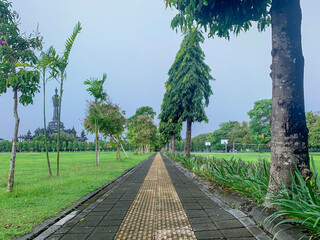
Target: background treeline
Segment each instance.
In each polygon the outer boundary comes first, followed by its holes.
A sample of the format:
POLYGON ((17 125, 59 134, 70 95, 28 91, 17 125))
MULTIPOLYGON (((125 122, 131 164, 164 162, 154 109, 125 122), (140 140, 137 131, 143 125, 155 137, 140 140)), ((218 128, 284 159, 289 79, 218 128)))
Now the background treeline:
MULTIPOLYGON (((211 133, 201 134, 191 139, 191 151, 224 151, 226 146, 221 144, 221 139, 228 139, 228 151, 232 151, 233 147, 233 142, 235 142, 235 151, 246 151, 247 149, 251 151, 270 151, 270 142, 271 138, 270 127, 271 105, 271 100, 265 99, 254 103, 253 109, 248 112, 250 118, 249 122, 244 121, 241 123, 237 121, 232 121, 224 122, 219 125, 220 128, 211 133), (211 146, 207 148, 205 145, 206 142, 210 142, 211 146)), ((320 151, 320 117, 319 112, 315 113, 311 111, 306 113, 307 126, 309 130, 308 136, 309 148, 310 151, 320 151)), ((183 151, 184 149, 185 140, 176 141, 176 151, 183 151)))
MULTIPOLYGON (((95 151, 95 143, 86 141, 84 142, 78 141, 72 134, 68 134, 63 132, 62 137, 60 141, 60 151, 95 151)), ((40 135, 31 141, 18 142, 17 149, 18 152, 44 152, 45 150, 44 136, 40 135)), ((49 137, 48 142, 48 150, 51 152, 57 152, 57 138, 56 134, 49 137)), ((116 146, 108 142, 104 141, 100 141, 100 149, 103 151, 116 151, 116 146)), ((3 140, 5 141, 0 142, 0 152, 10 152, 12 149, 12 142, 7 140, 3 140)), ((123 145, 126 150, 134 150, 134 147, 128 143, 123 145)))

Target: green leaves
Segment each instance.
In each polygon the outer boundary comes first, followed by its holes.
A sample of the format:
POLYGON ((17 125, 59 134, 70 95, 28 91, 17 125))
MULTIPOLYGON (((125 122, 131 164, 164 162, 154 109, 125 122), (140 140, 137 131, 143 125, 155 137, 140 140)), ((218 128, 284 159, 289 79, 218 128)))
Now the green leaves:
POLYGON ((68 61, 70 52, 75 40, 77 36, 80 32, 82 29, 81 24, 79 21, 75 26, 73 30, 73 32, 71 36, 66 40, 65 45, 65 49, 63 55, 63 59, 66 63, 68 61))
POLYGON ((231 32, 237 35, 242 31, 247 31, 251 26, 251 21, 258 21, 258 30, 264 30, 270 23, 269 9, 271 5, 271 0, 237 0, 233 1, 211 0, 193 0, 187 1, 165 0, 166 6, 172 7, 176 8, 179 12, 173 19, 171 23, 172 28, 176 29, 179 28, 184 32, 188 29, 190 30, 195 25, 203 27, 210 37, 217 36, 229 39, 231 32))
POLYGON ((94 97, 96 103, 97 102, 106 100, 107 96, 107 95, 103 90, 103 85, 107 77, 107 75, 108 74, 104 73, 102 78, 103 79, 99 80, 96 78, 91 78, 84 81, 84 85, 88 85, 89 87, 86 89, 89 94, 94 97))

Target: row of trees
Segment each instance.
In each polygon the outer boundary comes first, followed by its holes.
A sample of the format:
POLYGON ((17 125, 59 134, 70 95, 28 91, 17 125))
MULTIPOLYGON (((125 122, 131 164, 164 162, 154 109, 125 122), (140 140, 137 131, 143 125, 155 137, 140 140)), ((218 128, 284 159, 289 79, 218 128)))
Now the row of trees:
POLYGON ((197 122, 208 121, 204 108, 208 106, 209 102, 209 98, 212 93, 210 82, 213 78, 210 74, 211 69, 204 62, 205 56, 199 44, 205 40, 201 32, 195 28, 191 28, 185 35, 175 59, 168 73, 169 77, 165 84, 166 90, 161 107, 159 131, 161 135, 160 139, 165 146, 168 142, 170 152, 174 152, 175 148, 175 138, 181 134, 182 122, 186 121, 187 125, 184 152, 185 156, 190 156, 191 144, 191 128, 193 122, 197 122))
MULTIPOLYGON (((60 141, 60 151, 95 151, 95 142, 84 142, 73 140, 75 141, 60 141)), ((17 144, 17 152, 43 152, 46 150, 45 147, 44 137, 41 135, 42 139, 38 140, 19 142, 17 144)), ((101 150, 106 151, 115 151, 117 148, 108 142, 103 141, 99 141, 99 145, 101 150)), ((12 148, 12 142, 7 140, 3 140, 5 141, 0 142, 0 152, 10 152, 12 148)), ((57 141, 53 140, 48 140, 47 143, 49 152, 57 152, 57 141)), ((134 147, 129 144, 124 144, 124 148, 128 150, 134 150, 134 147)))
POLYGON ((302 51, 301 36, 301 25, 302 17, 300 4, 300 0, 238 0, 226 2, 221 0, 193 0, 187 1, 165 0, 166 6, 177 8, 178 12, 171 22, 171 26, 176 29, 180 27, 181 30, 190 29, 195 25, 202 28, 209 33, 208 38, 216 36, 229 39, 231 33, 238 35, 241 31, 245 31, 249 30, 253 22, 257 22, 258 29, 262 31, 271 24, 272 30, 272 62, 271 66, 272 90, 272 111, 270 124, 271 136, 271 175, 269 185, 270 190, 277 190, 274 183, 283 184, 290 186, 292 182, 291 177, 297 166, 304 179, 311 175, 308 148, 308 132, 305 115, 304 98, 304 59, 302 51))
MULTIPOLYGON (((0 50, 0 94, 6 93, 11 88, 14 96, 14 105, 13 109, 15 121, 14 129, 14 133, 12 141, 12 152, 11 156, 7 190, 9 192, 13 190, 14 182, 15 162, 17 147, 18 134, 20 119, 18 113, 18 102, 24 105, 28 105, 33 103, 33 98, 36 93, 40 91, 40 79, 42 76, 43 86, 44 104, 45 102, 45 84, 48 79, 57 79, 60 85, 60 91, 58 121, 57 158, 57 176, 59 176, 59 156, 60 136, 60 126, 63 85, 66 79, 66 71, 69 61, 69 57, 71 49, 77 36, 81 30, 81 24, 77 23, 71 35, 65 42, 65 49, 60 57, 54 48, 50 47, 48 51, 42 53, 42 37, 37 30, 32 35, 20 34, 19 25, 20 18, 16 11, 11 10, 11 3, 6 0, 0 1, 0 17, 1 21, 0 28, 1 43, 0 50), (45 77, 48 71, 50 77, 45 77), (40 52, 40 58, 36 55, 40 52)), ((45 105, 44 106, 44 116, 45 146, 47 153, 48 172, 52 175, 48 152, 48 148, 46 130, 45 105)))

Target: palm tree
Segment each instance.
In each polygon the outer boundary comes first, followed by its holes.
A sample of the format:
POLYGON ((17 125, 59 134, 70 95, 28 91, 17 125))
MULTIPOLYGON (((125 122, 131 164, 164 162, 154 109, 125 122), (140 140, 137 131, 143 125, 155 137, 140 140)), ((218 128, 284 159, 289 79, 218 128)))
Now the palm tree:
POLYGON ((51 56, 53 52, 53 48, 52 46, 45 52, 41 52, 41 58, 39 62, 37 64, 37 68, 42 75, 43 85, 43 104, 44 124, 44 133, 45 145, 47 161, 48 167, 49 175, 52 176, 51 166, 50 163, 48 151, 48 143, 46 127, 46 120, 45 101, 46 97, 45 92, 46 81, 47 81, 46 77, 46 73, 49 67, 52 62, 51 56))
MULTIPOLYGON (((84 81, 84 84, 89 86, 87 89, 87 91, 90 95, 94 97, 94 101, 96 106, 99 102, 105 101, 107 97, 107 95, 103 90, 103 85, 107 77, 106 73, 104 73, 102 78, 103 79, 99 80, 96 78, 91 78, 84 81)), ((95 140, 96 160, 96 164, 98 167, 100 160, 100 148, 98 138, 99 132, 99 128, 97 125, 97 119, 95 115, 95 140)))
POLYGON ((58 116, 58 129, 57 150, 57 176, 59 176, 59 160, 60 138, 60 128, 61 110, 61 106, 63 90, 63 86, 64 82, 66 79, 66 69, 69 61, 69 57, 71 49, 77 36, 80 32, 82 29, 80 22, 78 22, 75 26, 72 35, 66 40, 65 45, 65 49, 62 56, 57 55, 55 50, 53 48, 52 53, 52 58, 51 56, 52 62, 51 67, 52 73, 52 77, 56 78, 56 79, 60 78, 60 82, 58 79, 58 81, 60 84, 59 111, 58 116))

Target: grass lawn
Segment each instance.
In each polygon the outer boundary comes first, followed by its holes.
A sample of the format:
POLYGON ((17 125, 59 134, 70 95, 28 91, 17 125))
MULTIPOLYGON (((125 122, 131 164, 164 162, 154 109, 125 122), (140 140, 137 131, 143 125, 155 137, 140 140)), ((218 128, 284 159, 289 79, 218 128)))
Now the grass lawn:
MULTIPOLYGON (((234 154, 230 153, 225 154, 223 153, 214 153, 210 154, 196 153, 196 155, 200 155, 205 157, 212 156, 216 158, 222 158, 227 160, 232 158, 233 157, 236 159, 241 159, 245 161, 252 162, 256 162, 259 158, 270 160, 271 156, 271 153, 270 153, 249 152, 245 153, 238 153, 234 154)), ((313 157, 318 173, 320 174, 320 152, 310 152, 310 157, 313 157)))
MULTIPOLYGON (((17 153, 14 191, 11 193, 6 193, 6 189, 10 160, 10 153, 0 153, 0 239, 9 239, 26 234, 31 231, 33 226, 40 224, 46 219, 55 215, 83 196, 119 176, 126 170, 136 165, 152 154, 136 155, 129 153, 129 160, 122 154, 122 161, 117 161, 115 152, 101 152, 100 166, 95 166, 95 152, 61 152, 60 159, 60 177, 49 177, 46 162, 45 153, 17 153)), ((54 175, 56 172, 56 153, 50 153, 51 164, 54 175)))

